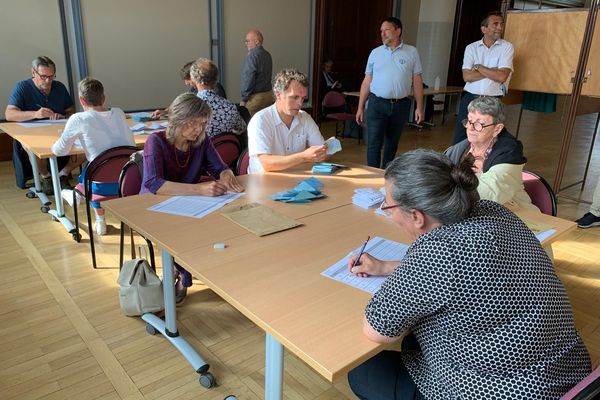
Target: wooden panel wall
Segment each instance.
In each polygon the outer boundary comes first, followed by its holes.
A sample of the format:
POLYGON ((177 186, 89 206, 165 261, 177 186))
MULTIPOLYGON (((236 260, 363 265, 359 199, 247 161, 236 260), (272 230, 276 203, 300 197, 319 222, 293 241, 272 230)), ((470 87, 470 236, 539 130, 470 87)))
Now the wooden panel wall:
POLYGON ((539 92, 562 94, 570 94, 572 90, 571 78, 575 75, 585 28, 588 10, 565 10, 564 11, 516 12, 511 11, 507 15, 505 31, 505 39, 512 43, 515 49, 513 64, 514 71, 510 84, 510 89, 539 92))
POLYGON ((587 96, 600 97, 600 22, 597 17, 589 56, 586 68, 586 82, 584 82, 582 89, 582 95, 587 96))

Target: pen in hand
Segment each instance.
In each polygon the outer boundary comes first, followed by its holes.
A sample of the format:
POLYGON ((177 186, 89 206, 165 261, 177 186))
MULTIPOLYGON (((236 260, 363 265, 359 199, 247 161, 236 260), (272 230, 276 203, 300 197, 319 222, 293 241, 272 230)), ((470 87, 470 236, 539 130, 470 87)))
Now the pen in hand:
POLYGON ((361 257, 363 254, 367 244, 370 239, 370 236, 368 236, 367 240, 364 242, 361 248, 358 256, 354 261, 352 266, 351 269, 357 266, 359 262, 361 257))

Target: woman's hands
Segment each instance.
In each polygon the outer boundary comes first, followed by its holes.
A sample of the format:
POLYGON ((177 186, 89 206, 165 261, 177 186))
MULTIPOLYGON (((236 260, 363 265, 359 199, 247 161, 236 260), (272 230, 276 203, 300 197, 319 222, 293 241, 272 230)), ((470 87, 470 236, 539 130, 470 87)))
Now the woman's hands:
POLYGON ((398 261, 382 261, 372 256, 367 253, 363 253, 356 266, 353 267, 355 260, 360 256, 357 254, 352 256, 348 263, 349 272, 359 277, 378 276, 384 276, 392 274, 396 266, 400 264, 398 261))
POLYGON ((236 192, 243 192, 245 189, 237 180, 233 172, 229 169, 225 169, 227 170, 222 171, 220 175, 220 183, 224 184, 229 190, 236 192))

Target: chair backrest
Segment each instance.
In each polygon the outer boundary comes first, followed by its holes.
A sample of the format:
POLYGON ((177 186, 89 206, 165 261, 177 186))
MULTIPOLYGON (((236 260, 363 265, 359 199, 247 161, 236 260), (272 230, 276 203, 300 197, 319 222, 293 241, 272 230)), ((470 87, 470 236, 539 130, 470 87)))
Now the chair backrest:
POLYGON ((237 162, 236 171, 236 175, 244 175, 248 173, 249 163, 249 156, 248 149, 245 149, 240 156, 237 162))
POLYGON ((211 138, 213 145, 223 161, 233 169, 241 151, 240 146, 240 142, 236 134, 230 133, 223 133, 218 135, 211 138))
POLYGON ((123 166, 129 161, 131 154, 139 150, 134 146, 119 146, 104 151, 93 160, 90 163, 86 169, 84 181, 86 196, 92 196, 92 182, 99 183, 117 183, 119 179, 123 166))
POLYGON ((546 182, 544 178, 530 171, 522 171, 522 177, 525 190, 531 198, 533 204, 537 206, 542 213, 549 215, 556 216, 557 212, 557 204, 556 197, 550 185, 546 182))
POLYGON ((327 108, 332 108, 343 107, 346 103, 344 96, 340 93, 335 91, 329 91, 324 97, 322 103, 322 107, 327 108))
POLYGON ((138 164, 136 161, 130 159, 123 167, 120 174, 119 179, 119 191, 118 193, 119 197, 124 197, 139 194, 141 188, 143 176, 138 164))
POLYGON ((597 399, 600 395, 600 365, 598 365, 594 371, 586 377, 579 383, 563 396, 560 400, 586 400, 597 399))

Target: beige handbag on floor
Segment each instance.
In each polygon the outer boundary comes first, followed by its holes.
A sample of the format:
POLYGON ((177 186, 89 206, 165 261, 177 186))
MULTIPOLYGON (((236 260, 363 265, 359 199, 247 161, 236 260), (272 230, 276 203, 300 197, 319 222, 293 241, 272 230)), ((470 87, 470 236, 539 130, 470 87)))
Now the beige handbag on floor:
POLYGON ((139 316, 145 313, 152 313, 164 310, 164 304, 162 282, 144 258, 139 258, 126 261, 121 270, 117 281, 120 285, 119 292, 120 306, 123 313, 128 316, 139 316))

